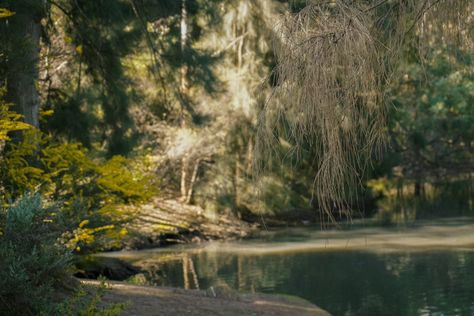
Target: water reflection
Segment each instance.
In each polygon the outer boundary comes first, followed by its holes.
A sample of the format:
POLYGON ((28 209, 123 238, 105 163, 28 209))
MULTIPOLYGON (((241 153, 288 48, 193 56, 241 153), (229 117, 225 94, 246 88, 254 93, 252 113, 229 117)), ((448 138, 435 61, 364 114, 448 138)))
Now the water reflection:
POLYGON ((280 293, 299 296, 308 300, 337 315, 474 315, 474 253, 468 252, 459 253, 446 251, 440 252, 394 253, 382 254, 353 252, 300 253, 291 255, 238 255, 204 252, 190 255, 185 253, 180 260, 164 260, 150 259, 136 262, 147 269, 146 278, 152 284, 190 288, 225 285, 243 292, 255 292, 280 293))
MULTIPOLYGON (((474 239, 458 238, 460 231, 468 231, 468 226, 429 226, 400 232, 398 238, 386 236, 396 234, 385 230, 372 234, 370 238, 384 240, 383 246, 375 247, 376 251, 366 251, 361 240, 358 246, 351 247, 315 248, 315 244, 319 245, 325 242, 320 234, 335 234, 335 238, 328 241, 333 245, 342 245, 347 242, 340 236, 346 232, 311 232, 307 230, 294 230, 290 233, 275 233, 257 240, 233 244, 214 244, 198 247, 129 253, 123 256, 146 270, 144 277, 148 283, 169 286, 206 289, 210 287, 223 286, 245 292, 262 292, 295 295, 311 301, 335 315, 474 315, 474 253, 472 246, 474 239), (425 238, 435 238, 437 247, 427 247, 425 238), (450 246, 457 240, 456 247, 450 246), (408 239, 412 244, 404 244, 408 239), (339 244, 333 240, 340 240, 339 244)), ((365 235, 359 231, 352 236, 365 235)))

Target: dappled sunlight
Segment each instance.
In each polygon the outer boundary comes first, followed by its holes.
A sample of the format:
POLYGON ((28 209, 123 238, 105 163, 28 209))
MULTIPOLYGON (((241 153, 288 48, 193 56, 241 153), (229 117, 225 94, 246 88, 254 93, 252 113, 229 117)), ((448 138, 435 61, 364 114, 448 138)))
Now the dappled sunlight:
POLYGON ((110 0, 2 0, 0 8, 0 315, 155 315, 297 315, 326 314, 318 305, 337 316, 429 315, 474 315, 474 54, 474 1, 466 0, 110 0), (108 288, 101 278, 111 281, 108 288))

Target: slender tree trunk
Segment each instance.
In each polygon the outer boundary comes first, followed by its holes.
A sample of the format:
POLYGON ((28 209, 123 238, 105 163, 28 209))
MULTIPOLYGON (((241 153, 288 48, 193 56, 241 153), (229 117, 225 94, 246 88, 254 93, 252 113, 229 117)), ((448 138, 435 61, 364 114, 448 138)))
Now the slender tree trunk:
POLYGON ((253 150, 254 152, 253 144, 253 140, 251 139, 250 138, 247 149, 246 162, 246 175, 248 175, 251 173, 253 164, 253 150))
POLYGON ((417 180, 419 179, 415 180, 414 189, 414 195, 416 198, 420 198, 421 196, 421 184, 419 180, 417 180))
POLYGON ((474 186, 473 184, 472 173, 469 173, 468 180, 469 178, 469 189, 468 187, 469 193, 469 198, 468 203, 469 207, 469 211, 472 211, 474 208, 474 192, 473 188, 474 186))
POLYGON ((186 183, 187 177, 188 164, 188 160, 187 156, 185 156, 182 158, 181 171, 181 178, 180 187, 181 197, 182 201, 186 201, 187 196, 187 192, 188 192, 186 183))
POLYGON ((79 95, 81 93, 81 89, 82 73, 82 57, 80 61, 79 59, 78 76, 77 80, 76 93, 79 95))
POLYGON ((180 83, 180 90, 183 95, 187 95, 188 89, 188 69, 186 63, 185 63, 188 38, 188 16, 187 11, 186 0, 182 0, 181 16, 180 27, 180 39, 181 49, 182 65, 180 70, 181 74, 180 83))
POLYGON ((191 177, 188 187, 187 194, 185 201, 186 204, 189 204, 191 201, 193 193, 194 185, 197 179, 197 176, 200 164, 200 159, 197 159, 197 160, 195 163, 191 177))
POLYGON ((238 153, 235 158, 234 175, 233 188, 234 186, 234 206, 235 210, 237 210, 240 204, 240 199, 239 184, 241 175, 240 172, 241 167, 240 164, 240 156, 238 153))
MULTIPOLYGON (((180 39, 181 59, 182 65, 180 69, 180 83, 179 92, 182 96, 181 103, 186 102, 185 99, 187 92, 188 87, 187 80, 187 68, 184 61, 185 59, 185 53, 187 42, 188 33, 187 20, 187 13, 186 0, 181 0, 180 32, 180 39)), ((188 193, 187 182, 189 163, 187 155, 182 158, 181 175, 181 185, 180 183, 181 198, 182 202, 188 203, 188 193)), ((181 104, 181 127, 185 128, 187 124, 186 123, 184 110, 185 106, 184 104, 181 104)))
POLYGON ((23 9, 12 18, 9 27, 16 33, 12 35, 9 56, 9 66, 7 78, 8 98, 15 106, 15 110, 24 116, 24 121, 34 126, 39 127, 39 95, 36 87, 39 76, 39 65, 40 43, 41 32, 40 15, 34 12, 26 12, 27 10, 23 9))
POLYGON ((245 34, 246 33, 242 33, 240 40, 238 44, 237 59, 237 65, 240 73, 242 67, 243 57, 243 52, 244 38, 243 34, 245 34))

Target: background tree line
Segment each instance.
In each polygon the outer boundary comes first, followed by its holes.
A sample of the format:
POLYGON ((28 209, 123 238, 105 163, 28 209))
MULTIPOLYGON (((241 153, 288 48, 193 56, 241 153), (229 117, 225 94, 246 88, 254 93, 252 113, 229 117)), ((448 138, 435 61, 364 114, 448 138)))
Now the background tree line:
MULTIPOLYGON (((16 14, 2 20, 1 72, 6 101, 12 104, 11 109, 23 115, 25 122, 37 127, 55 143, 79 143, 92 159, 108 159, 118 154, 137 159, 145 157, 151 161, 152 175, 163 194, 178 195, 183 202, 199 204, 210 212, 272 213, 290 209, 320 208, 314 193, 314 174, 322 167, 314 159, 322 149, 310 137, 292 137, 292 112, 287 110, 268 137, 278 139, 273 146, 275 157, 266 159, 264 171, 259 178, 252 177, 259 152, 255 142, 259 115, 278 82, 277 73, 272 72, 276 63, 275 46, 279 35, 275 22, 283 12, 301 13, 307 1, 176 1, 99 1, 95 3, 63 0, 40 3, 36 1, 6 1, 1 5, 16 14)), ((424 14, 424 25, 415 27, 407 20, 397 27, 405 29, 407 43, 397 54, 400 61, 392 72, 393 80, 383 88, 389 100, 388 129, 389 146, 382 163, 368 181, 370 189, 345 193, 366 201, 356 207, 372 213, 376 199, 400 201, 408 194, 418 199, 432 200, 459 184, 466 193, 459 199, 460 209, 472 209, 472 92, 472 40, 472 19, 469 15, 446 16, 442 24, 434 25, 436 11, 444 10, 441 5, 433 14, 424 14), (459 41, 450 41, 448 31, 456 23, 461 27, 459 41), (419 43, 425 43, 421 54, 419 43)), ((411 3, 383 1, 376 6, 376 13, 409 11, 411 3)), ((25 177, 33 179, 38 162, 29 156, 25 177)), ((389 17, 379 21, 381 29, 388 30, 398 22, 389 17)), ((4 155, 8 155, 11 147, 18 147, 18 141, 5 148, 4 155)), ((396 36, 383 32, 381 40, 396 36)), ((30 156, 38 153, 30 143, 30 156)), ((6 175, 5 184, 12 181, 6 175)), ((38 183, 42 175, 36 174, 38 183)))

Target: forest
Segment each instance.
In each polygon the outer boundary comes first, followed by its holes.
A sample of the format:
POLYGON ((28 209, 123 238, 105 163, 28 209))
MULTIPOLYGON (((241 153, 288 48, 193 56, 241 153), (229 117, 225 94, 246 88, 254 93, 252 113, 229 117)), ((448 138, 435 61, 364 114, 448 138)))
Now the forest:
MULTIPOLYGON (((129 303, 102 301, 107 290, 104 281, 93 291, 77 279, 107 278, 142 285, 163 285, 214 291, 221 265, 236 271, 225 285, 234 291, 278 293, 300 296, 336 315, 426 315, 407 297, 403 313, 373 293, 356 301, 349 297, 351 309, 325 298, 323 291, 310 288, 304 293, 287 291, 276 279, 279 274, 293 280, 285 268, 306 269, 317 262, 330 262, 332 276, 349 267, 334 257, 282 257, 273 261, 269 273, 260 266, 268 260, 237 255, 247 240, 281 241, 283 229, 304 229, 304 239, 325 240, 332 230, 350 240, 360 235, 345 232, 358 225, 381 228, 381 234, 420 222, 462 220, 455 225, 468 225, 474 216, 474 2, 465 0, 0 0, 0 315, 117 315, 126 310, 129 303), (212 243, 232 241, 236 257, 210 258, 199 252, 159 257, 157 267, 137 255, 135 263, 100 259, 103 253, 212 243), (177 282, 167 280, 164 275, 179 275, 177 282), (244 273, 262 275, 258 282, 244 273)), ((416 263, 431 270, 430 263, 404 253, 401 259, 371 256, 368 265, 380 270, 383 264, 407 269, 406 285, 416 279, 416 263)), ((474 287, 465 286, 466 301, 446 297, 446 305, 465 313, 474 311, 474 287)), ((469 262, 474 269, 474 257, 469 253, 443 254, 445 262, 469 262)), ((466 229, 463 248, 472 251, 474 236, 466 229)), ((427 232, 434 244, 444 245, 438 236, 427 232)), ((320 281, 331 290, 339 282, 320 281)), ((398 281, 387 277, 395 290, 398 281)))

